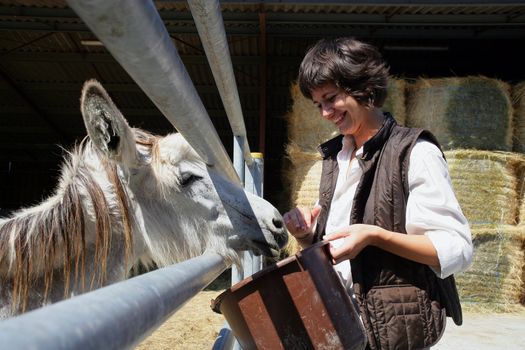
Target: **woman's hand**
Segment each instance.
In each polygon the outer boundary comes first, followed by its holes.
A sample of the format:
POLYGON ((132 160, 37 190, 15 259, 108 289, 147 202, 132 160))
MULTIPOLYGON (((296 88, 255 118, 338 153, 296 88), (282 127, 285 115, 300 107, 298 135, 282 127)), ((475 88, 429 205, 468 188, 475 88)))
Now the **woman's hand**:
POLYGON ((322 208, 321 206, 317 205, 312 209, 301 206, 296 207, 283 215, 285 224, 289 232, 303 245, 308 245, 311 243, 313 235, 313 229, 322 208))
POLYGON ((338 248, 330 247, 330 252, 335 263, 338 263, 344 260, 355 258, 367 245, 372 245, 377 234, 385 230, 377 226, 362 224, 354 224, 341 229, 328 235, 324 236, 324 240, 331 241, 344 238, 344 241, 338 248))
POLYGON ((440 270, 440 262, 435 247, 428 237, 424 235, 411 235, 389 231, 378 226, 362 224, 355 224, 343 228, 324 237, 324 240, 332 241, 337 239, 344 238, 344 241, 338 248, 330 247, 330 251, 335 264, 347 259, 353 259, 367 246, 372 245, 389 252, 410 260, 431 266, 438 271, 440 270))

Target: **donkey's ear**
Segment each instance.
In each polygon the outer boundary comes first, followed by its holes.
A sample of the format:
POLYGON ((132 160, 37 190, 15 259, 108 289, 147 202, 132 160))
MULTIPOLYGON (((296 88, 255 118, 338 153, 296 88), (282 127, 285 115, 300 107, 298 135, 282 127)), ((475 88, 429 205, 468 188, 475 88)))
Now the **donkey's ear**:
POLYGON ((108 157, 129 167, 137 167, 139 163, 137 150, 133 131, 129 126, 127 122, 100 83, 94 80, 89 80, 83 86, 81 98, 81 111, 88 134, 95 146, 108 157))

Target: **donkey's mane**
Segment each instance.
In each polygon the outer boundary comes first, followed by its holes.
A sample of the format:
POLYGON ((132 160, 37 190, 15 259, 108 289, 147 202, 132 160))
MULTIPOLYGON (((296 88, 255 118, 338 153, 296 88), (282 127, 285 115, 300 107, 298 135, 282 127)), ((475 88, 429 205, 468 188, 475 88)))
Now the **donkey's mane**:
MULTIPOLYGON (((26 308, 30 288, 39 280, 43 278, 44 288, 44 300, 48 297, 55 275, 61 272, 64 283, 64 298, 69 296, 69 289, 72 284, 79 285, 81 290, 85 290, 86 286, 85 275, 87 266, 92 272, 89 289, 105 283, 108 257, 111 245, 111 229, 116 227, 123 238, 126 264, 132 253, 132 234, 133 218, 125 185, 119 176, 117 167, 113 162, 102 156, 89 139, 87 137, 69 153, 61 168, 60 181, 53 195, 37 206, 20 210, 8 219, 0 219, 0 282, 10 281, 13 287, 12 294, 13 307, 22 311, 26 308), (86 161, 90 157, 97 158, 115 197, 111 204, 86 161), (95 223, 95 242, 86 242, 86 215, 92 215, 95 223), (86 261, 88 244, 94 244, 94 261, 86 261)), ((145 146, 154 151, 156 147, 156 137, 140 129, 134 129, 137 143, 145 146)))

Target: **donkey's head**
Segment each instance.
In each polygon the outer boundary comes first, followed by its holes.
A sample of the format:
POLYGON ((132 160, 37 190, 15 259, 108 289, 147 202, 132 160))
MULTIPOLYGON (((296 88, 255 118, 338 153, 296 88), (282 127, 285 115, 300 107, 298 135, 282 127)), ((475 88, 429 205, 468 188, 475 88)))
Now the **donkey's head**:
POLYGON ((273 206, 264 200, 246 192, 207 166, 180 134, 172 134, 165 137, 157 137, 138 129, 132 129, 99 83, 95 81, 88 81, 82 90, 81 109, 89 136, 101 157, 108 158, 116 163, 123 181, 127 184, 126 189, 134 216, 134 229, 135 253, 153 260, 161 266, 202 254, 206 250, 214 250, 227 257, 235 258, 234 251, 250 249, 271 256, 277 255, 279 250, 286 242, 287 237, 281 216, 273 206))

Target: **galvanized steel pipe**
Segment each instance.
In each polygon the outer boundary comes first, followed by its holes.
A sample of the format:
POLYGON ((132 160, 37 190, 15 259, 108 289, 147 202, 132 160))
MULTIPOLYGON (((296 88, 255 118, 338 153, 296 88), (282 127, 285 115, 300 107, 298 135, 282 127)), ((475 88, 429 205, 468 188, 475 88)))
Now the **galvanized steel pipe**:
POLYGON ((69 350, 74 349, 119 349, 132 348, 159 326, 185 303, 216 278, 227 266, 222 257, 217 254, 210 253, 115 284, 27 313, 17 317, 0 322, 0 336, 2 348, 9 349, 69 350))
POLYGON ((246 130, 234 74, 221 11, 219 1, 215 0, 188 0, 188 4, 195 22, 199 35, 207 57, 219 92, 224 105, 234 136, 239 136, 244 137, 243 157, 247 164, 251 165, 253 161, 250 151, 246 136, 246 130))
POLYGON ((234 181, 239 182, 229 157, 205 109, 174 45, 152 1, 138 0, 67 0, 68 4, 79 16, 159 109, 195 149, 207 164, 215 167, 234 181))

